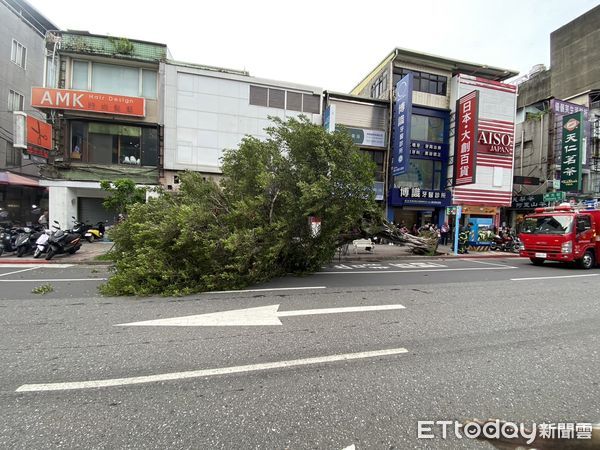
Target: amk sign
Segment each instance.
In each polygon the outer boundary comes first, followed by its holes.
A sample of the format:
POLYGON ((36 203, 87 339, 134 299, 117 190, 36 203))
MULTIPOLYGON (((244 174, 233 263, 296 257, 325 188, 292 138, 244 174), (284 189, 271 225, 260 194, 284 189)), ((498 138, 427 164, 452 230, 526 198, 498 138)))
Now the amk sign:
POLYGON ((583 140, 583 123, 584 117, 582 112, 578 112, 573 114, 563 116, 562 125, 562 152, 560 190, 568 192, 579 192, 581 189, 581 183, 583 140))

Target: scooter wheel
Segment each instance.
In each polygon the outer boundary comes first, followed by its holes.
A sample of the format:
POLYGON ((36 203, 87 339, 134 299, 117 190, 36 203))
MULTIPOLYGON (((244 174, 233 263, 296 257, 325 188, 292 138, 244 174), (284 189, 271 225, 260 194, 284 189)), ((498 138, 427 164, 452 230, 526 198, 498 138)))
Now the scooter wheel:
POLYGON ((50 248, 45 258, 47 260, 51 260, 55 254, 55 251, 51 248, 50 248))
POLYGON ((21 257, 24 256, 25 252, 26 252, 26 248, 23 246, 22 246, 17 249, 17 257, 21 257))
POLYGON ((34 258, 38 258, 40 257, 42 252, 41 252, 39 248, 36 248, 33 255, 34 258))
POLYGON ((86 237, 86 239, 89 243, 93 243, 94 242, 94 238, 93 236, 90 236, 86 237))

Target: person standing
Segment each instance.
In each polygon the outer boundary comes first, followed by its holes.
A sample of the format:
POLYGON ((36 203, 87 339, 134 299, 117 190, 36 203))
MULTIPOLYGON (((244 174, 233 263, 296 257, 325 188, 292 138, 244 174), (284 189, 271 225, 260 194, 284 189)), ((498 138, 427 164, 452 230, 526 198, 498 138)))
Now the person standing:
POLYGON ((49 216, 48 210, 44 210, 43 214, 42 214, 38 220, 38 223, 44 227, 46 229, 48 228, 49 220, 48 218, 49 216))
POLYGON ((441 237, 441 245, 448 245, 448 240, 449 226, 447 222, 445 222, 441 227, 440 231, 441 237))

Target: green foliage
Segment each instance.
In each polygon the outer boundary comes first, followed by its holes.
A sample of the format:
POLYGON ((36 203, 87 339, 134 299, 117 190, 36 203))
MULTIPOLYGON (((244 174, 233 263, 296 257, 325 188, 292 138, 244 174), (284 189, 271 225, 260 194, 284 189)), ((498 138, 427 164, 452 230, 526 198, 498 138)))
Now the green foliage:
POLYGON ((109 40, 113 45, 117 54, 129 54, 133 53, 134 49, 134 45, 126 38, 122 38, 108 37, 109 40))
POLYGON ((126 214, 132 205, 145 202, 146 194, 146 189, 144 188, 137 187, 134 181, 130 179, 118 179, 113 182, 105 180, 100 182, 101 188, 109 193, 109 196, 104 200, 103 205, 106 209, 111 209, 117 211, 117 213, 126 214))
POLYGON ((31 292, 35 294, 43 295, 47 293, 53 292, 54 290, 53 286, 50 284, 46 284, 33 288, 31 292))
POLYGON ((265 142, 252 137, 244 138, 238 149, 225 151, 222 161, 223 179, 220 185, 204 179, 197 173, 183 173, 179 192, 162 194, 145 204, 134 204, 128 210, 128 219, 113 229, 110 236, 115 244, 112 254, 115 263, 114 274, 101 289, 103 293, 113 295, 179 295, 212 290, 237 289, 290 272, 298 273, 315 270, 333 258, 340 234, 356 227, 365 213, 373 214, 377 209, 373 196, 373 162, 356 148, 348 135, 341 132, 330 133, 303 118, 284 121, 273 118, 275 125, 267 130, 268 138, 265 142), (309 225, 309 216, 320 217, 322 226, 318 235, 313 237, 309 225))

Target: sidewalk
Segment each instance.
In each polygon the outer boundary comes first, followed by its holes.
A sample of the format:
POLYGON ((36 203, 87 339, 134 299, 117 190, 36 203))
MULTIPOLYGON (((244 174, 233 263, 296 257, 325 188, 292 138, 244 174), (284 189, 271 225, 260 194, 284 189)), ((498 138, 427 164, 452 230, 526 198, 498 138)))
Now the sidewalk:
POLYGON ((45 261, 45 253, 40 258, 36 259, 30 254, 20 258, 13 253, 0 256, 0 267, 4 264, 65 264, 110 264, 110 262, 96 260, 96 257, 107 253, 112 248, 113 242, 108 242, 99 241, 92 243, 84 242, 80 250, 78 250, 74 255, 66 254, 55 255, 51 261, 45 261))

